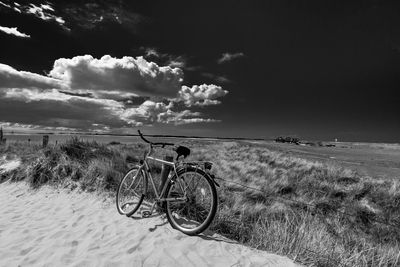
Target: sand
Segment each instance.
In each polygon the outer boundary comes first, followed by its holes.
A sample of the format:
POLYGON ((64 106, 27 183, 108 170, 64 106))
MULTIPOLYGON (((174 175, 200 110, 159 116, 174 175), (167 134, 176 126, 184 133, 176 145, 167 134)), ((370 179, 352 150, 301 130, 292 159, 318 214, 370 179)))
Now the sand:
POLYGON ((296 266, 292 261, 287 258, 262 251, 255 250, 225 239, 215 234, 191 237, 183 234, 171 228, 166 219, 159 215, 148 218, 135 217, 131 218, 119 215, 111 199, 88 193, 45 187, 38 190, 33 190, 24 182, 12 183, 6 182, 0 185, 0 266, 159 266, 283 266, 287 267, 296 266))

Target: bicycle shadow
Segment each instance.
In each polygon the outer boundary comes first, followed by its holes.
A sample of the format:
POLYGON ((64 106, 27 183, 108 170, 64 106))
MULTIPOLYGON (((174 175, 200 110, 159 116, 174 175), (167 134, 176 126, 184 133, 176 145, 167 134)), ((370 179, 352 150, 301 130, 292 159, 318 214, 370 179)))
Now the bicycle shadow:
POLYGON ((147 216, 142 216, 142 212, 145 211, 147 211, 151 209, 151 205, 146 203, 143 203, 139 210, 129 217, 130 218, 134 220, 140 220, 152 218, 159 217, 164 220, 163 221, 163 222, 156 224, 148 229, 150 232, 154 232, 156 230, 160 227, 165 225, 168 224, 168 220, 166 218, 165 213, 161 212, 161 213, 155 210, 154 210, 152 214, 147 216))
MULTIPOLYGON (((139 210, 129 217, 130 218, 134 220, 141 220, 151 218, 159 217, 163 220, 161 223, 157 223, 153 226, 147 229, 151 232, 155 231, 160 227, 165 225, 169 223, 164 212, 160 212, 156 210, 154 210, 152 214, 149 216, 143 216, 141 215, 143 211, 147 211, 151 209, 152 204, 144 202, 143 202, 139 210)), ((232 244, 239 244, 238 242, 230 239, 226 237, 220 235, 216 232, 209 229, 206 229, 205 231, 193 237, 198 237, 203 239, 204 240, 211 241, 224 242, 232 244)), ((179 230, 173 229, 177 232, 179 230)))
MULTIPOLYGON (((236 241, 235 241, 223 236, 221 236, 216 232, 209 229, 208 229, 203 232, 195 236, 186 236, 189 237, 198 237, 204 239, 202 240, 212 241, 223 242, 233 244, 240 244, 236 241)), ((165 213, 153 212, 153 214, 147 217, 143 217, 140 215, 140 211, 136 212, 136 213, 129 217, 130 218, 134 220, 141 220, 150 218, 159 217, 163 220, 161 223, 156 223, 155 225, 148 228, 149 232, 153 232, 157 230, 160 227, 169 224, 168 219, 167 221, 165 213)), ((179 230, 173 229, 177 232, 179 230)), ((145 210, 147 209, 142 209, 145 210)))
POLYGON ((203 239, 203 240, 212 241, 223 242, 233 244, 239 244, 239 242, 235 241, 223 236, 218 235, 217 233, 208 229, 203 232, 200 234, 196 236, 203 239))

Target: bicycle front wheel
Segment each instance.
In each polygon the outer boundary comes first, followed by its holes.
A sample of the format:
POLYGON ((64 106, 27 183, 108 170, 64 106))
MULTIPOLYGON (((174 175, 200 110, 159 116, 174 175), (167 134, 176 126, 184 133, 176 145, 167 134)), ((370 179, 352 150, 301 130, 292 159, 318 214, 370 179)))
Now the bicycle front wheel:
POLYGON ((137 167, 132 168, 134 169, 129 170, 121 181, 119 185, 116 197, 116 201, 117 209, 120 214, 130 216, 134 214, 141 205, 146 193, 147 187, 147 180, 143 172, 137 167))
POLYGON ((214 183, 205 172, 199 169, 188 167, 178 172, 178 177, 171 180, 166 189, 166 195, 167 200, 166 205, 166 215, 169 222, 174 228, 188 235, 196 235, 204 231, 211 223, 216 213, 217 207, 217 192, 214 183))

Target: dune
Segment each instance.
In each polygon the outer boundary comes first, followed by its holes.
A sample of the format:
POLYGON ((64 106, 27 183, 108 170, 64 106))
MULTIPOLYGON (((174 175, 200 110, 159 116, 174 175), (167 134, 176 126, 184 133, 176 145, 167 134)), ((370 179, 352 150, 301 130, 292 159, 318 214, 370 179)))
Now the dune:
POLYGON ((298 266, 288 258, 249 248, 215 234, 211 234, 192 237, 183 234, 171 228, 166 219, 159 215, 148 218, 135 217, 131 218, 119 215, 113 203, 112 199, 99 195, 65 189, 57 189, 45 186, 38 190, 32 190, 25 182, 13 183, 6 182, 0 185, 0 266, 156 266, 298 266))
POLYGON ((19 167, 21 163, 20 159, 15 157, 16 158, 10 159, 12 160, 7 160, 6 156, 5 155, 1 158, 0 159, 0 174, 3 173, 9 172, 19 167))

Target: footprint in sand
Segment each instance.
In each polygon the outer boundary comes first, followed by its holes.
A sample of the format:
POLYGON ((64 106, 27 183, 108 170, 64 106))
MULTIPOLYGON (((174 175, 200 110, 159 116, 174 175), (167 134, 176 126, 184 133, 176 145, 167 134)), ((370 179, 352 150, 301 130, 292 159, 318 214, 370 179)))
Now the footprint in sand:
POLYGON ((32 247, 25 249, 21 250, 20 255, 23 256, 29 253, 33 248, 34 247, 32 247))
POLYGON ((72 227, 76 227, 78 225, 79 221, 83 219, 83 218, 86 216, 82 215, 78 217, 77 221, 72 224, 72 227))
POLYGON ((53 239, 61 235, 64 231, 57 231, 57 232, 53 234, 50 238, 51 239, 53 239))
POLYGON ((126 251, 128 252, 126 253, 131 254, 137 250, 139 246, 139 244, 135 246, 134 246, 126 251))

